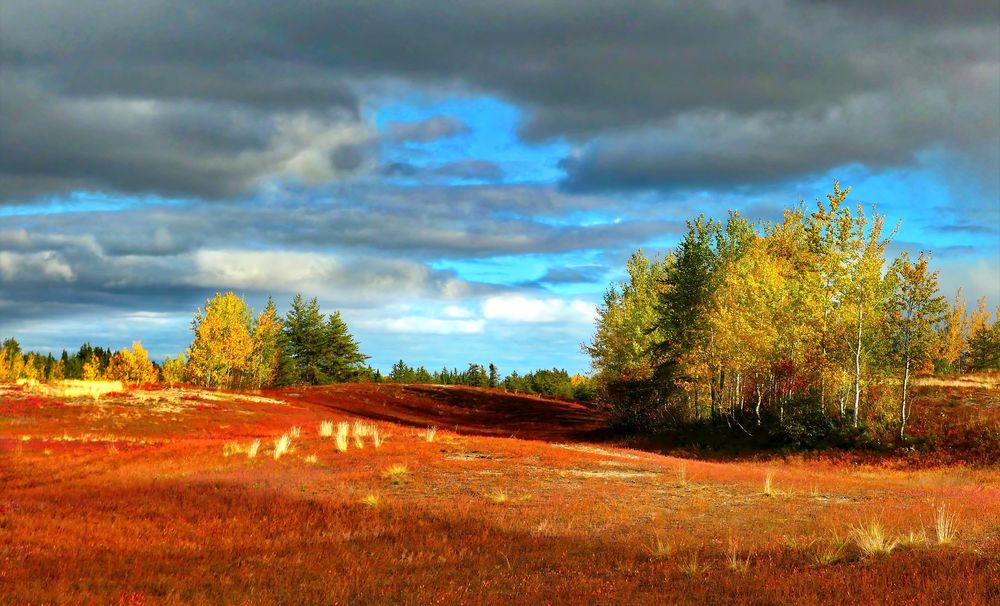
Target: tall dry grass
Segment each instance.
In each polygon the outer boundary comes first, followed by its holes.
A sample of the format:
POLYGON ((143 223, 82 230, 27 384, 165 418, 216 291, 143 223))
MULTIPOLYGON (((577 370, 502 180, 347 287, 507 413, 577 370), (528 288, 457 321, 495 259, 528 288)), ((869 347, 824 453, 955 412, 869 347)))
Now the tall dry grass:
POLYGON ((29 392, 53 398, 90 398, 96 400, 108 394, 125 392, 125 385, 120 381, 72 380, 61 380, 46 384, 33 381, 23 383, 29 392))

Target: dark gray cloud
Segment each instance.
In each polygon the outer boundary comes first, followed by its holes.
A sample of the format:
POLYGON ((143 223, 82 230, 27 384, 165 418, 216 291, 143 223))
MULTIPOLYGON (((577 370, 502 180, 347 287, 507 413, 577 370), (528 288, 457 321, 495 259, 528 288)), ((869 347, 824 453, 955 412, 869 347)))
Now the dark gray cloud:
POLYGON ((434 116, 424 120, 405 122, 390 122, 385 125, 385 130, 389 139, 398 142, 416 142, 423 143, 470 133, 471 129, 466 123, 456 118, 444 116, 434 116))
MULTIPOLYGON (((183 3, 152 0, 114 3, 7 0, 1 9, 0 194, 8 199, 73 188, 221 197, 247 192, 274 178, 321 184, 367 170, 373 161, 360 156, 372 128, 364 122, 362 106, 395 85, 432 91, 476 91, 497 94, 526 110, 522 135, 533 140, 562 136, 580 149, 567 163, 567 186, 574 189, 709 188, 781 180, 855 162, 876 167, 909 164, 920 150, 939 147, 972 152, 1000 136, 1000 43, 996 2, 936 3, 766 0, 749 4, 724 0, 670 3, 636 0, 617 3, 525 0, 447 4, 406 1, 183 3)), ((431 124, 400 126, 409 140, 447 135, 458 126, 441 117, 431 124)))

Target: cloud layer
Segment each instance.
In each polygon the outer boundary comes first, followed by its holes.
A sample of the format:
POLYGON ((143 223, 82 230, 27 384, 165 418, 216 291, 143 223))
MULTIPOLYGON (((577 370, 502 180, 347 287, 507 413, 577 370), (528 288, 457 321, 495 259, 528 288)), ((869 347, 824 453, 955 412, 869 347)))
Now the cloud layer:
MULTIPOLYGON (((11 200, 79 188, 217 198, 245 194, 270 181, 329 182, 366 173, 373 165, 372 130, 362 111, 398 90, 476 91, 509 99, 527 112, 521 135, 533 140, 557 137, 577 144, 577 152, 566 159, 567 186, 575 189, 718 188, 736 183, 773 182, 856 162, 877 167, 908 164, 923 149, 936 146, 976 155, 1000 136, 996 109, 1000 103, 1000 7, 994 3, 892 3, 873 8, 862 2, 767 0, 750 4, 729 1, 592 3, 566 0, 429 4, 425 2, 303 2, 180 3, 163 1, 49 3, 5 1, 0 27, 3 85, 0 89, 0 196, 11 200)), ((464 122, 445 115, 387 126, 390 140, 426 142, 469 132, 464 122)))

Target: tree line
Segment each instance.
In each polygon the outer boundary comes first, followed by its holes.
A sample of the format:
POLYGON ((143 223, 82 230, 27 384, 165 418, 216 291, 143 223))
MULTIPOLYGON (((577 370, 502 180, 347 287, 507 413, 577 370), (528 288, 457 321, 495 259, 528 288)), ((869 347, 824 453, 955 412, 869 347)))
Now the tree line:
POLYGON ((455 368, 450 370, 446 367, 432 372, 422 366, 414 368, 406 364, 404 360, 399 360, 393 366, 386 379, 394 383, 415 384, 459 385, 475 387, 485 387, 510 391, 589 402, 595 398, 593 382, 587 377, 579 374, 570 375, 565 369, 541 369, 522 374, 514 371, 502 378, 498 368, 492 362, 485 366, 471 362, 463 372, 455 368))
POLYGON ((938 292, 938 272, 930 270, 930 253, 887 259, 886 250, 896 230, 886 231, 884 214, 846 203, 849 191, 835 183, 833 192, 810 213, 802 206, 785 210, 781 221, 757 224, 732 211, 724 222, 700 217, 691 222, 677 249, 663 257, 648 258, 639 250, 627 261, 627 280, 610 286, 600 307, 595 334, 583 347, 590 356, 600 399, 608 403, 618 426, 634 431, 705 424, 750 435, 764 433, 790 443, 816 442, 846 428, 856 433, 893 430, 902 438, 910 417, 912 378, 916 372, 1000 369, 1000 322, 987 311, 984 299, 970 316, 960 291, 951 305, 938 292))
POLYGON ((155 363, 149 360, 147 352, 138 341, 134 343, 131 349, 124 348, 116 352, 84 343, 77 352, 71 354, 64 349, 58 358, 53 355, 22 351, 20 344, 14 338, 9 338, 0 343, 0 383, 22 380, 42 382, 49 382, 67 379, 84 380, 96 380, 100 379, 117 380, 131 384, 156 383, 159 379, 159 370, 155 363))
POLYGON ((115 352, 85 343, 76 354, 63 353, 61 359, 23 351, 15 340, 9 339, 0 346, 0 383, 24 379, 46 382, 66 379, 119 380, 127 384, 147 384, 161 382, 172 385, 186 383, 210 388, 247 389, 362 381, 483 387, 584 401, 592 401, 595 394, 592 380, 579 374, 571 375, 564 369, 540 369, 522 375, 515 371, 502 378, 495 364, 481 365, 473 362, 464 370, 444 368, 431 372, 422 366, 413 368, 400 359, 385 378, 378 370, 366 365, 367 359, 338 311, 324 315, 316 298, 308 300, 296 294, 286 315, 280 316, 272 298, 258 314, 238 294, 217 293, 195 312, 191 325, 193 340, 182 354, 166 358, 161 366, 153 363, 140 342, 115 352))

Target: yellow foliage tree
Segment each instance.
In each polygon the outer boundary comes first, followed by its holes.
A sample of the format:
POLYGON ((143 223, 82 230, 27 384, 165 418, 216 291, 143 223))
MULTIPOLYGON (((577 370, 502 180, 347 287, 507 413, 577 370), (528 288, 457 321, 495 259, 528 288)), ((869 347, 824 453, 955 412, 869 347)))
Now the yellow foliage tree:
POLYGON ((183 354, 179 354, 176 358, 170 358, 169 356, 165 358, 162 367, 162 372, 163 382, 171 386, 181 383, 185 380, 187 372, 187 363, 183 354))
POLYGON ((100 379, 101 375, 100 366, 100 362, 96 354, 92 353, 89 359, 84 362, 82 373, 82 379, 88 381, 94 381, 100 379))
POLYGON ((157 382, 158 374, 154 365, 148 358, 148 354, 139 341, 135 341, 132 346, 132 350, 124 349, 119 350, 111 359, 106 373, 107 379, 120 381, 126 384, 144 384, 157 382))
POLYGON ((232 387, 240 385, 249 365, 254 346, 252 335, 252 311, 246 304, 245 300, 231 292, 217 294, 206 302, 204 310, 198 310, 193 321, 194 340, 187 351, 189 376, 194 383, 208 387, 232 387))

